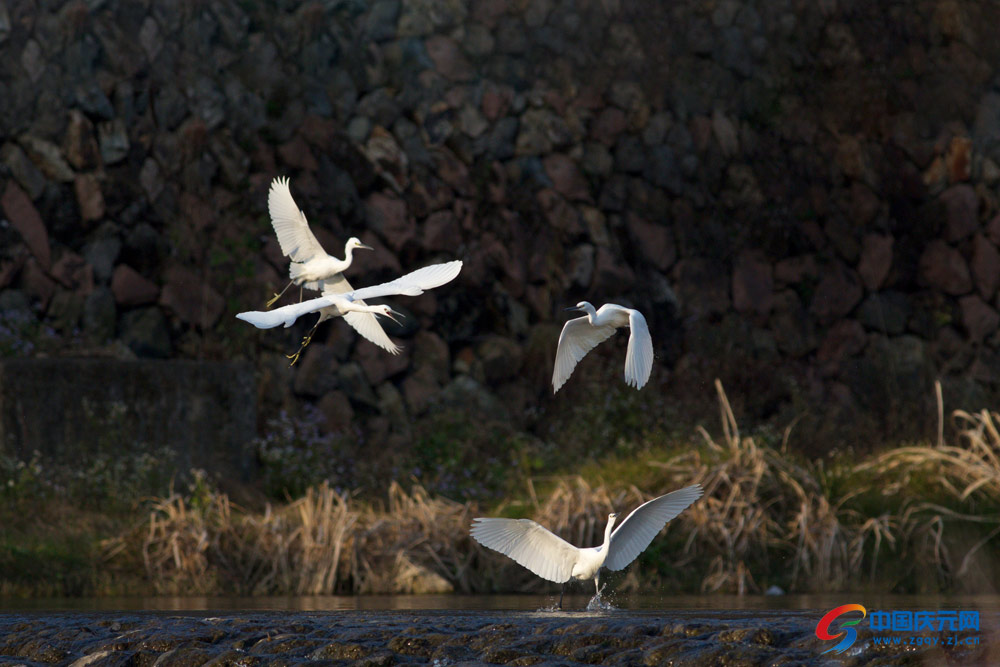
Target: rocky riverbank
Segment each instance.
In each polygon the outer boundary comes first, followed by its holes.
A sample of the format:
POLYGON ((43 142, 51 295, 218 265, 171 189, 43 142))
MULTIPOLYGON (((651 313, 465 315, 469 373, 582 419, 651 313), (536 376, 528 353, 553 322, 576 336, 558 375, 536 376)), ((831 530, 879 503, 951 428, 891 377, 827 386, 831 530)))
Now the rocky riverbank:
MULTIPOLYGON (((0 662, 27 665, 54 664, 81 667, 88 665, 152 665, 176 667, 199 665, 348 665, 367 666, 405 664, 465 665, 497 664, 622 665, 829 665, 830 657, 820 655, 827 646, 815 637, 815 627, 823 611, 637 612, 614 610, 602 612, 478 612, 365 612, 295 613, 273 612, 207 614, 113 613, 0 614, 0 662)), ((1000 657, 995 634, 984 633, 978 646, 966 648, 912 646, 874 647, 866 630, 861 632, 855 647, 841 662, 848 665, 889 664, 937 665, 946 664, 978 665, 995 664, 1000 657)), ((909 633, 923 639, 928 633, 909 633)))

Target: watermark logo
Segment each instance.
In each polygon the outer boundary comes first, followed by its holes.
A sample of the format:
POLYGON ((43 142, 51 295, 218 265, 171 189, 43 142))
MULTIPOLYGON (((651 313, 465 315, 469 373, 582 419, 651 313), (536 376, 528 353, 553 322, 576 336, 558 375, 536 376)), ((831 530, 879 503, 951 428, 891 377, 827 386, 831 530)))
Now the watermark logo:
POLYGON ((841 654, 854 644, 857 638, 857 630, 853 627, 859 623, 868 615, 865 607, 859 604, 846 604, 833 609, 823 616, 817 625, 815 633, 818 638, 825 641, 831 641, 841 638, 837 644, 823 652, 824 654, 833 651, 841 654), (863 615, 857 619, 842 621, 839 627, 841 631, 836 634, 830 635, 830 625, 841 616, 859 610, 863 615))
POLYGON ((859 632, 855 627, 867 618, 867 626, 873 636, 865 643, 874 647, 885 646, 937 646, 972 647, 980 645, 980 612, 975 610, 928 610, 920 611, 898 610, 874 610, 869 614, 864 606, 857 604, 847 604, 832 609, 823 616, 817 625, 815 634, 822 641, 840 641, 822 653, 842 653, 855 644, 859 632), (861 612, 861 618, 853 618, 839 622, 836 634, 831 634, 831 627, 840 617, 853 612, 861 612), (909 633, 910 636, 890 635, 889 633, 909 633))

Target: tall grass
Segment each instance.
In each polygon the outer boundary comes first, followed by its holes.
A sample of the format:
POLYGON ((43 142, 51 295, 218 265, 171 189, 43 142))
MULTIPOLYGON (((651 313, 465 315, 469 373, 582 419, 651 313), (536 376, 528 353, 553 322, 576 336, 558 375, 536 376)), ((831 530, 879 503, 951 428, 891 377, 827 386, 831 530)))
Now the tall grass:
MULTIPOLYGON (((857 463, 849 454, 808 461, 786 450, 787 437, 743 435, 721 384, 716 382, 722 433, 717 439, 699 426, 693 445, 656 448, 643 459, 618 464, 642 465, 642 473, 608 483, 602 480, 615 465, 603 466, 600 474, 528 481, 526 494, 488 512, 532 517, 575 545, 599 544, 609 511, 626 511, 657 495, 696 482, 704 486, 705 496, 670 524, 619 588, 637 588, 640 580, 707 592, 755 593, 777 584, 789 592, 871 590, 905 592, 928 590, 993 590, 1000 520, 1000 414, 954 411, 955 442, 908 446, 885 451, 857 463), (535 484, 549 485, 540 500, 535 484), (629 479, 641 479, 642 491, 629 479)), ((408 490, 393 482, 383 505, 362 504, 323 483, 292 502, 255 512, 233 505, 225 495, 209 489, 189 498, 175 493, 155 502, 143 527, 105 544, 109 561, 140 551, 148 578, 159 592, 269 594, 392 593, 542 589, 547 585, 508 559, 482 548, 467 536, 471 518, 484 512, 475 503, 430 496, 420 485, 408 490)))

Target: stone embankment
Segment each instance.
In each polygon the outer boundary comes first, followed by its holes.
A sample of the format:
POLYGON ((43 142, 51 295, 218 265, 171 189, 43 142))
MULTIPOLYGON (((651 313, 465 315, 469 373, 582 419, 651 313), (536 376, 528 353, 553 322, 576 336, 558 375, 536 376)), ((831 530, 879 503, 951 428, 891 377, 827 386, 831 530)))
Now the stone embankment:
MULTIPOLYGON (((9 0, 0 6, 0 353, 11 357, 47 353, 202 359, 252 359, 259 369, 261 414, 313 404, 333 430, 361 428, 378 441, 402 442, 411 437, 406 423, 445 404, 523 425, 535 418, 565 305, 583 298, 636 305, 647 313, 659 357, 650 388, 712 398, 709 383, 717 375, 751 418, 790 420, 823 406, 818 422, 833 429, 871 425, 898 436, 924 428, 933 379, 942 378, 948 404, 979 407, 996 394, 1000 365, 1000 205, 1000 45, 992 34, 1000 19, 996 2, 852 3, 776 0, 650 3, 621 0, 454 0, 258 3, 159 3, 9 0), (402 355, 390 358, 338 325, 321 334, 299 366, 288 370, 283 353, 294 349, 301 331, 256 333, 231 318, 283 286, 287 269, 266 219, 266 188, 275 175, 285 175, 323 244, 333 252, 352 233, 377 249, 358 257, 350 280, 368 284, 439 259, 462 258, 466 269, 454 286, 398 305, 409 310, 402 355)), ((608 372, 620 373, 621 348, 607 347, 608 372)), ((563 390, 569 402, 589 395, 578 383, 563 390)))

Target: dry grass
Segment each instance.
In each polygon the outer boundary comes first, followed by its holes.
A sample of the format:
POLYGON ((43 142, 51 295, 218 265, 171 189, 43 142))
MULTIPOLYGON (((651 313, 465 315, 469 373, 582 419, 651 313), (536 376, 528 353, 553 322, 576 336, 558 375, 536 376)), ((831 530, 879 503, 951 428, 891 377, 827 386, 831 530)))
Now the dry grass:
POLYGON ((353 507, 349 499, 325 484, 309 489, 303 497, 277 509, 269 505, 262 514, 254 514, 231 504, 226 494, 210 491, 194 503, 175 493, 154 503, 145 529, 106 543, 107 557, 112 560, 137 547, 141 551, 148 577, 160 594, 224 592, 246 594, 419 593, 467 590, 469 556, 467 529, 471 519, 470 505, 430 497, 420 486, 407 493, 397 484, 391 485, 387 511, 353 507))
MULTIPOLYGON (((646 463, 642 491, 630 484, 589 483, 581 476, 560 479, 540 502, 529 479, 527 514, 572 543, 590 546, 601 542, 608 512, 626 511, 659 494, 696 482, 703 485, 706 495, 670 525, 645 556, 644 578, 671 571, 675 582, 698 580, 703 592, 754 593, 776 583, 788 591, 914 590, 993 590, 1000 518, 1000 414, 954 411, 955 443, 895 448, 858 463, 847 458, 805 461, 786 451, 787 431, 780 443, 742 435, 723 388, 717 383, 723 437, 718 440, 699 427, 700 444, 646 463)), ((145 526, 106 545, 109 560, 141 553, 149 579, 160 593, 324 594, 335 593, 402 593, 500 590, 539 590, 549 586, 510 560, 482 548, 467 536, 470 522, 479 512, 475 505, 432 497, 419 485, 408 492, 393 482, 384 507, 362 505, 322 484, 295 501, 257 514, 231 504, 225 495, 211 491, 191 501, 175 493, 155 502, 145 526)), ((618 590, 640 587, 634 568, 618 590)), ((490 514, 507 513, 504 505, 490 514)))

